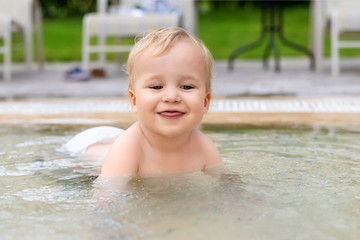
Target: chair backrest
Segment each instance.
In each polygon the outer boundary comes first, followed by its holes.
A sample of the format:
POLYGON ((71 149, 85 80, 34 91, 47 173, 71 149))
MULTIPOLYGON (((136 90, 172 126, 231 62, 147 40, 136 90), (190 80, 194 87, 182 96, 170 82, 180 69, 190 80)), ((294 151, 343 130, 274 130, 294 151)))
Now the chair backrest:
MULTIPOLYGON (((7 36, 8 34, 11 30, 11 21, 10 17, 7 16, 3 14, 0 14, 0 38, 8 37, 7 36)), ((3 49, 4 44, 0 44, 0 53, 4 53, 4 47, 3 49)))
MULTIPOLYGON (((194 34, 196 34, 197 30, 197 20, 195 0, 165 0, 173 6, 179 9, 182 13, 183 14, 182 19, 182 27, 183 27, 189 31, 194 34)), ((133 5, 145 6, 150 1, 154 1, 156 0, 120 0, 121 5, 124 6, 135 6, 133 5)), ((110 0, 97 0, 97 12, 105 14, 107 12, 108 6, 110 0)))
POLYGON ((33 0, 0 0, 0 14, 6 15, 10 17, 14 21, 18 23, 22 26, 26 28, 31 28, 32 22, 32 16, 33 0))
POLYGON ((325 11, 324 12, 326 16, 324 17, 328 18, 333 10, 335 9, 339 10, 344 9, 348 9, 348 10, 352 9, 359 10, 360 8, 360 1, 358 0, 323 0, 322 2, 325 7, 325 11))
POLYGON ((336 10, 336 11, 339 15, 339 27, 344 30, 360 30, 359 18, 360 6, 360 0, 326 0, 322 3, 326 5, 325 6, 324 18, 327 20, 331 19, 330 18, 332 13, 336 10))

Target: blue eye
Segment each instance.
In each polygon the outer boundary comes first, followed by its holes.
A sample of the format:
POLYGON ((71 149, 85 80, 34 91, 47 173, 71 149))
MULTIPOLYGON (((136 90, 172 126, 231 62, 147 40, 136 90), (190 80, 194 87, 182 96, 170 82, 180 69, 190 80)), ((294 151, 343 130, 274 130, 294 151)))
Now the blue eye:
POLYGON ((163 87, 158 85, 156 86, 151 86, 150 88, 155 90, 159 90, 163 88, 163 87))
POLYGON ((193 87, 188 85, 184 85, 180 87, 183 88, 181 89, 188 90, 195 88, 193 87))

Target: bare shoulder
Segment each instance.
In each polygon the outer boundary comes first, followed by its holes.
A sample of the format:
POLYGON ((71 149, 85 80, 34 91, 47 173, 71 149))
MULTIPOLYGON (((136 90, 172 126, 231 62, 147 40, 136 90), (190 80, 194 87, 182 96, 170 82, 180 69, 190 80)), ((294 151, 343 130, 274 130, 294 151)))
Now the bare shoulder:
POLYGON ((221 156, 219 151, 215 144, 210 138, 200 131, 198 131, 197 135, 198 141, 205 156, 205 167, 214 167, 220 165, 222 162, 221 156))
POLYGON ((104 160, 102 169, 101 174, 102 177, 116 177, 136 174, 138 171, 139 161, 142 153, 139 142, 140 142, 136 127, 133 125, 117 138, 112 145, 107 155, 104 160))

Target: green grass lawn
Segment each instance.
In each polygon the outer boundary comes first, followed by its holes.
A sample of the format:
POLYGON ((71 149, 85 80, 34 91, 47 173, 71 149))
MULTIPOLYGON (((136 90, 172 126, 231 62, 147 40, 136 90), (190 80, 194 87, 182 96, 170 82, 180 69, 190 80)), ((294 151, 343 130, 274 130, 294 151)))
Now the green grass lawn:
MULTIPOLYGON (((260 9, 256 8, 250 8, 241 10, 235 9, 226 11, 215 12, 211 14, 200 16, 199 27, 199 35, 207 45, 216 59, 226 59, 232 51, 236 48, 253 42, 259 38, 261 26, 260 21, 260 9)), ((293 8, 287 9, 284 16, 285 20, 284 32, 287 37, 297 43, 308 47, 309 43, 309 12, 307 8, 303 7, 293 8)), ((254 59, 261 58, 268 39, 267 37, 262 45, 239 56, 241 58, 254 59)), ((288 47, 284 47, 282 44, 278 43, 280 50, 282 56, 301 56, 304 55, 288 47)))
MULTIPOLYGON (((79 61, 81 58, 82 25, 82 18, 64 18, 62 19, 43 19, 43 38, 45 61, 79 61)), ((12 41, 12 57, 13 61, 24 61, 24 52, 23 39, 20 33, 14 33, 12 41)), ((0 59, 2 57, 0 54, 0 59)))
POLYGON ((45 19, 43 25, 44 51, 45 57, 47 61, 77 61, 81 59, 82 45, 82 18, 65 18, 56 20, 54 19, 45 19))
MULTIPOLYGON (((198 35, 205 43, 213 54, 215 59, 227 59, 230 53, 237 47, 253 42, 259 37, 260 29, 260 8, 244 8, 224 9, 214 10, 207 14, 199 14, 198 31, 198 35)), ((81 57, 82 25, 82 18, 44 19, 43 24, 44 51, 46 61, 80 61, 81 57)), ((289 40, 306 47, 310 47, 310 12, 308 6, 299 6, 286 8, 285 13, 285 24, 284 29, 285 35, 289 40)), ((262 57, 265 44, 258 47, 239 56, 240 59, 258 59, 262 57)), ((278 42, 280 49, 281 56, 292 57, 305 57, 304 53, 292 49, 278 42)), ((23 58, 23 49, 20 36, 15 36, 15 44, 13 52, 13 57, 14 61, 21 61, 23 58)), ((340 51, 342 56, 360 56, 360 50, 348 49, 340 51)), ((329 34, 326 34, 325 45, 325 55, 329 56, 329 34)), ((115 59, 115 55, 111 55, 109 59, 115 59)))

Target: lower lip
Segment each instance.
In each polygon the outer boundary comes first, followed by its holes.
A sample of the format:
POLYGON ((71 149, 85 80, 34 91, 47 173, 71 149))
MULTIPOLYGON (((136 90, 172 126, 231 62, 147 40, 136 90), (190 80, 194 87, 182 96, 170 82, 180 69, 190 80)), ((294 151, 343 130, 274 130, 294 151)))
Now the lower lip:
POLYGON ((160 116, 162 116, 163 118, 170 119, 176 119, 181 117, 185 114, 184 113, 178 112, 162 112, 158 114, 160 114, 160 116))

